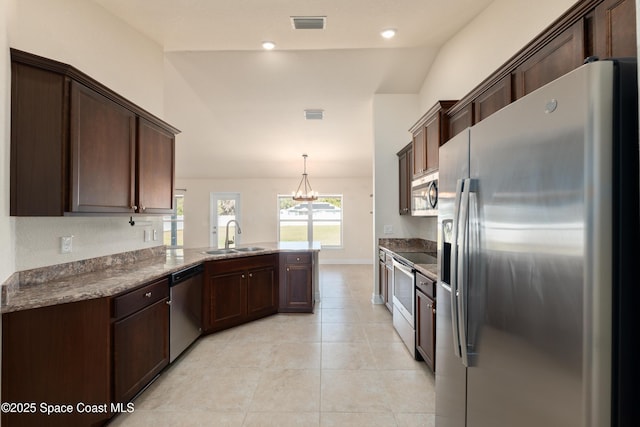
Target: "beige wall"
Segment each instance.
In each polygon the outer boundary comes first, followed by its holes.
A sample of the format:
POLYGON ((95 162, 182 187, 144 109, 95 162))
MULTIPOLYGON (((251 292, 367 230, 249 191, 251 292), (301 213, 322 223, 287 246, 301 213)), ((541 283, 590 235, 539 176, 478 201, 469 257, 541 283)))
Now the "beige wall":
MULTIPOLYGON (((535 2, 535 6, 528 0, 495 0, 492 4, 447 42, 440 50, 426 78, 420 93, 421 112, 426 112, 437 100, 452 99, 460 99, 498 68, 574 4, 577 0, 540 0, 535 2)), ((414 123, 422 114, 418 113, 415 117, 414 123)))
MULTIPOLYGON (((395 155, 410 139, 408 129, 439 100, 460 99, 499 67, 574 4, 577 0, 541 0, 532 8, 531 3, 525 0, 495 0, 490 6, 442 46, 426 77, 419 95, 376 95, 374 99, 374 182, 376 198, 375 238, 372 243, 374 254, 378 237, 384 237, 383 226, 388 224, 393 226, 394 232, 387 237, 419 237, 433 240, 437 238, 437 222, 431 218, 412 218, 400 217, 397 213, 397 159, 395 155)), ((374 285, 374 299, 378 299, 376 293, 377 285, 374 285)), ((374 275, 377 284, 377 274, 374 270, 374 275)))
POLYGON ((0 56, 0 91, 3 95, 0 98, 0 221, 0 266, 0 283, 7 279, 15 270, 15 258, 14 249, 15 237, 13 220, 9 216, 9 173, 10 141, 10 97, 5 94, 10 94, 10 63, 8 45, 7 23, 9 14, 8 5, 8 0, 0 0, 0 48, 2 52, 0 56))
MULTIPOLYGON (((222 180, 200 179, 177 179, 175 187, 186 189, 185 198, 185 246, 193 248, 208 247, 210 228, 210 192, 237 192, 241 194, 241 244, 276 241, 278 215, 277 194, 290 194, 299 182, 299 176, 293 176, 289 179, 242 179, 222 180)), ((320 255, 320 263, 370 263, 372 259, 371 251, 372 231, 372 191, 370 178, 318 179, 310 174, 309 178, 313 188, 321 194, 343 194, 343 221, 344 229, 343 240, 344 244, 342 249, 324 249, 320 255)))
MULTIPOLYGON (((79 0, 2 0, 8 7, 7 13, 1 15, 8 25, 8 46, 61 61, 72 65, 154 114, 162 117, 164 101, 163 51, 161 47, 112 16, 91 1, 79 0)), ((14 270, 21 270, 154 246, 162 241, 144 243, 143 227, 160 227, 156 224, 132 227, 127 224, 128 217, 112 218, 23 218, 9 219, 9 131, 8 124, 2 125, 6 118, 10 100, 7 95, 0 110, 0 128, 4 137, 0 159, 6 167, 1 168, 0 184, 2 188, 0 223, 0 234, 3 242, 10 242, 9 248, 5 245, 0 246, 0 274, 6 276, 14 270), (70 254, 59 254, 59 237, 73 235, 74 251, 70 254), (2 251, 10 251, 5 258, 2 251)), ((0 70, 6 89, 3 93, 9 93, 9 52, 5 43, 0 40, 4 48, 0 70)))

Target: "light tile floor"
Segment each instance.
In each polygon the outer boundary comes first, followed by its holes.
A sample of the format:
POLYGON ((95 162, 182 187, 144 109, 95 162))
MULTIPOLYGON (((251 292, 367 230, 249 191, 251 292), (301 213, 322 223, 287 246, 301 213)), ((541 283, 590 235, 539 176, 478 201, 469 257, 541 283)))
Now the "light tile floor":
POLYGON ((152 384, 135 402, 135 412, 117 416, 109 426, 250 426, 299 427, 368 426, 377 427, 434 426, 435 397, 434 376, 423 363, 413 360, 393 328, 391 315, 384 306, 371 304, 373 266, 368 265, 320 265, 321 301, 314 314, 280 314, 201 338, 152 384))

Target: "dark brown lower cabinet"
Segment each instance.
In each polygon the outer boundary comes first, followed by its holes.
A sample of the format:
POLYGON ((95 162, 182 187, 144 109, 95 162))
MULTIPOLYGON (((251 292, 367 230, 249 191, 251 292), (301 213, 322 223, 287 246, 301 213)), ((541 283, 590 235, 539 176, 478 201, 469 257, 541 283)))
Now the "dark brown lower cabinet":
POLYGON ((9 404, 8 411, 2 410, 1 425, 6 426, 86 426, 103 424, 110 416, 111 383, 110 307, 108 298, 102 298, 2 314, 2 402, 9 404), (95 406, 96 413, 82 413, 85 404, 95 406))
POLYGON ((435 372, 435 301, 420 291, 416 291, 416 349, 430 368, 435 372))
POLYGON ((314 307, 313 292, 313 267, 312 254, 308 252, 303 252, 299 253, 284 253, 280 255, 280 273, 282 278, 281 282, 279 312, 312 312, 314 307))
POLYGON ((117 317, 113 324, 113 392, 114 402, 128 402, 150 382, 169 364, 169 324, 168 281, 164 279, 114 298, 114 312, 117 317))
POLYGON ((278 309, 277 254, 261 255, 207 262, 205 266, 206 281, 203 290, 203 316, 204 330, 209 333, 235 326, 262 317, 276 313, 278 309))
POLYGON ((416 271, 416 279, 415 302, 416 306, 415 313, 416 335, 416 347, 417 353, 435 373, 435 353, 436 331, 436 294, 435 281, 416 271))
POLYGON ((264 267, 252 269, 248 271, 247 284, 247 315, 249 320, 251 320, 267 316, 276 312, 278 308, 278 287, 275 278, 276 273, 274 265, 264 267))

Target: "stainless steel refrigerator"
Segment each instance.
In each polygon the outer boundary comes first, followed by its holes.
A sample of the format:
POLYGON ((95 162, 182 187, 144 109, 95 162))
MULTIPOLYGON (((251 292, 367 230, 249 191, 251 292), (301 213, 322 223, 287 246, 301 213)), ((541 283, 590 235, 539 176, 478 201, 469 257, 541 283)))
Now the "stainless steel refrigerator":
POLYGON ((573 427, 640 426, 637 408, 638 369, 636 363, 639 317, 634 311, 640 285, 639 221, 637 73, 634 61, 593 61, 525 96, 448 141, 440 150, 439 190, 436 373, 436 427, 573 427))

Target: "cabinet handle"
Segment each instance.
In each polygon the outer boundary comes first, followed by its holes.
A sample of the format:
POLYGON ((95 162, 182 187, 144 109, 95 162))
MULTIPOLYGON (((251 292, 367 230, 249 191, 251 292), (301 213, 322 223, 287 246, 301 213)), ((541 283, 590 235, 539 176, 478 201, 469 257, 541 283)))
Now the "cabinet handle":
POLYGON ((139 208, 135 205, 132 205, 131 208, 134 212, 135 211, 139 208))
POLYGON ((167 300, 166 303, 167 305, 171 305, 171 300, 167 300))
POLYGON ((152 294, 152 292, 148 292, 143 295, 147 298, 151 298, 152 294))
POLYGON ((300 261, 300 258, 298 257, 297 256, 296 261, 300 261))
POLYGON ((254 276, 253 275, 251 272, 249 275, 250 278, 254 276))
POLYGON ((243 280, 245 278, 245 274, 242 274, 241 278, 242 276, 243 280))
POLYGON ((291 270, 287 267, 286 270, 288 272, 291 270))
POLYGON ((145 211, 146 209, 145 205, 144 207, 143 205, 141 208, 142 211, 145 211))

